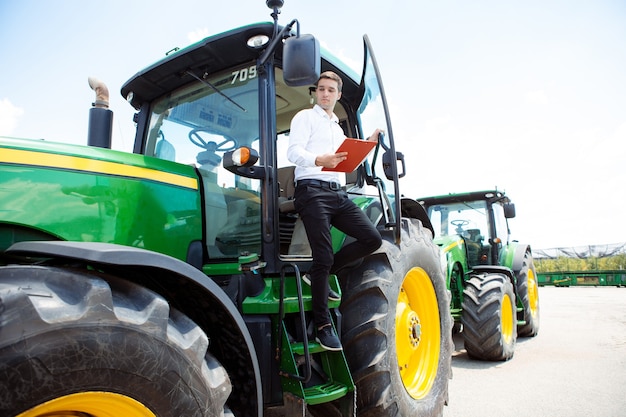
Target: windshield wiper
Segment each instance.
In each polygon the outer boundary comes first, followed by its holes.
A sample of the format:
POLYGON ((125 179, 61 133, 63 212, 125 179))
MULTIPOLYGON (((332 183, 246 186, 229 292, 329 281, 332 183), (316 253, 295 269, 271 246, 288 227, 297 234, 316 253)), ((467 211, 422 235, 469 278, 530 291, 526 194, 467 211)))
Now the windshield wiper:
POLYGON ((247 110, 232 99, 223 93, 215 86, 211 83, 205 79, 198 76, 194 73, 186 69, 185 73, 191 76, 197 80, 208 86, 212 89, 217 93, 226 99, 239 108, 244 112, 247 112, 247 110))

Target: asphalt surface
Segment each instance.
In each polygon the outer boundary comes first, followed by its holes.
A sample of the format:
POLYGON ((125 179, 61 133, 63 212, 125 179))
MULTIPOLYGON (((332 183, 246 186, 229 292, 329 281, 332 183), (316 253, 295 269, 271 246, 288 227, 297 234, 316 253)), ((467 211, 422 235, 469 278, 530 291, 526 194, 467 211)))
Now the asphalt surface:
POLYGON ((626 288, 608 287, 572 287, 566 288, 540 287, 539 292, 541 317, 539 333, 535 338, 518 338, 514 357, 506 362, 483 362, 469 359, 463 347, 462 337, 455 336, 456 350, 452 359, 453 377, 450 381, 449 405, 443 409, 445 417, 626 417, 626 288))

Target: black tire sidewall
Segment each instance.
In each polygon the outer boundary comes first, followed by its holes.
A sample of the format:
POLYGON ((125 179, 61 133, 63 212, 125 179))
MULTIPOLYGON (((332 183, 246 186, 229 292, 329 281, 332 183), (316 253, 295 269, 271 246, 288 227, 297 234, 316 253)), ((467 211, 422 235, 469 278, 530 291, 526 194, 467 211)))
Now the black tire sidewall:
POLYGON ((438 249, 420 228, 415 227, 410 239, 404 232, 401 247, 385 241, 377 253, 367 258, 359 267, 342 278, 342 287, 347 295, 342 302, 341 309, 346 326, 343 336, 344 349, 357 386, 357 407, 360 416, 392 416, 401 415, 440 416, 448 394, 448 380, 451 375, 452 330, 449 309, 450 298, 439 262, 438 249), (431 390, 423 399, 415 399, 410 396, 404 385, 399 371, 395 335, 395 312, 400 289, 407 273, 414 267, 422 268, 430 278, 437 297, 440 319, 440 353, 437 374, 431 390))
POLYGON ((528 250, 524 256, 521 270, 517 274, 516 279, 517 293, 520 298, 523 308, 525 324, 518 327, 518 336, 527 337, 533 337, 538 334, 540 323, 540 313, 539 304, 537 304, 536 311, 536 316, 532 315, 528 282, 528 275, 529 271, 532 271, 536 280, 536 273, 532 256, 528 250))
POLYGON ((516 313, 515 295, 511 281, 506 275, 498 273, 486 273, 472 276, 465 285, 462 318, 465 348, 469 356, 476 359, 498 361, 507 360, 513 357, 517 338, 516 313), (508 344, 504 339, 501 321, 503 313, 503 301, 507 295, 511 303, 512 330, 513 332, 512 339, 508 344))
POLYGON ((0 355, 3 359, 3 365, 0 369, 0 379, 7 384, 4 388, 9 396, 21 400, 13 402, 11 413, 18 413, 48 400, 73 393, 89 391, 100 391, 124 394, 142 403, 158 416, 179 416, 171 404, 177 404, 178 409, 194 410, 199 407, 189 385, 198 387, 199 377, 190 364, 182 365, 179 353, 167 345, 156 340, 150 336, 124 327, 101 327, 97 329, 71 327, 54 329, 43 334, 27 336, 24 341, 0 350, 0 355), (180 380, 195 380, 192 384, 181 384, 180 380))
MULTIPOLYGON (((167 335, 170 325, 166 314, 163 325, 131 319, 117 319, 117 315, 105 314, 101 317, 93 311, 100 307, 87 301, 86 313, 80 318, 68 313, 67 317, 50 310, 59 320, 48 323, 40 319, 31 304, 28 295, 19 294, 20 290, 16 286, 7 291, 0 292, 0 297, 4 295, 4 316, 22 323, 12 323, 11 329, 22 328, 21 338, 8 343, 0 343, 0 415, 15 415, 47 401, 74 393, 94 391, 123 394, 140 402, 159 417, 196 416, 219 416, 225 407, 212 399, 214 394, 212 384, 206 377, 211 373, 208 367, 220 366, 205 350, 205 357, 194 359, 184 348, 169 341, 167 335)), ((86 282, 95 282, 99 289, 109 286, 103 279, 91 273, 49 268, 32 269, 15 267, 16 272, 24 274, 19 280, 21 288, 54 288, 50 309, 60 309, 78 300, 72 290, 86 282)), ((144 288, 124 283, 122 287, 127 288, 137 300, 147 296, 149 300, 160 300, 159 296, 144 288)), ((113 309, 115 295, 93 297, 103 298, 102 304, 113 309)), ((5 268, 0 271, 0 284, 3 280, 5 268)), ((49 313, 39 306, 42 317, 49 313)), ((115 277, 107 277, 107 281, 114 282, 115 277)), ((16 338, 7 334, 7 340, 16 338)))

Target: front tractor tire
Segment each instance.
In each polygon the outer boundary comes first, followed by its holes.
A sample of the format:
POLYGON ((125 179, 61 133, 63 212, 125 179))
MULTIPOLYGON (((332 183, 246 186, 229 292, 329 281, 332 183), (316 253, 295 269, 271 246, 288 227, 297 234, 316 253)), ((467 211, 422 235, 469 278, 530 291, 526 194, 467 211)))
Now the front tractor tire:
POLYGON ((423 235, 422 239, 410 238, 403 234, 402 249, 384 240, 379 251, 365 260, 361 265, 342 277, 342 288, 345 294, 340 309, 343 316, 343 329, 342 341, 357 390, 357 412, 360 417, 385 417, 408 416, 437 417, 442 415, 444 406, 448 398, 448 381, 451 376, 451 354, 453 350, 449 296, 440 266, 436 248, 429 237, 423 235))
POLYGON ((207 351, 208 339, 204 332, 188 318, 170 307, 164 298, 147 289, 120 279, 91 271, 39 266, 5 266, 0 269, 0 415, 26 417, 88 415, 92 417, 117 416, 134 417, 223 416, 231 387, 226 371, 207 351))
POLYGON ((468 355, 472 358, 493 361, 505 361, 513 357, 517 336, 517 325, 515 297, 512 284, 506 275, 498 273, 481 273, 471 277, 466 284, 462 306, 462 317, 464 345, 468 355))

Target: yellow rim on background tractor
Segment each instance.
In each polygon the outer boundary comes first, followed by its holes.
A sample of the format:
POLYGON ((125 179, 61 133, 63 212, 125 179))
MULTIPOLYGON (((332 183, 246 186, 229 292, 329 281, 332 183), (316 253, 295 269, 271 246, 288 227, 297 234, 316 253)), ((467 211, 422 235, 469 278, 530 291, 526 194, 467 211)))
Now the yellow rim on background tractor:
POLYGON ((436 377, 439 363, 441 338, 439 310, 437 297, 429 276, 422 268, 413 268, 406 275, 399 293, 396 309, 395 325, 396 333, 396 348, 399 370, 404 386, 413 399, 422 399, 429 393, 436 377))
POLYGON ((533 317, 537 317, 539 302, 538 290, 538 286, 534 272, 532 269, 529 269, 527 275, 527 284, 530 310, 533 317))
POLYGON ((17 416, 18 417, 70 417, 82 415, 88 415, 92 417, 157 417, 149 409, 139 402, 127 396, 120 394, 108 392, 83 392, 68 395, 54 399, 39 405, 17 416))
POLYGON ((513 316, 513 306, 511 298, 508 294, 504 294, 501 307, 501 323, 502 335, 504 343, 508 344, 512 343, 513 337, 513 330, 517 323, 513 316))

